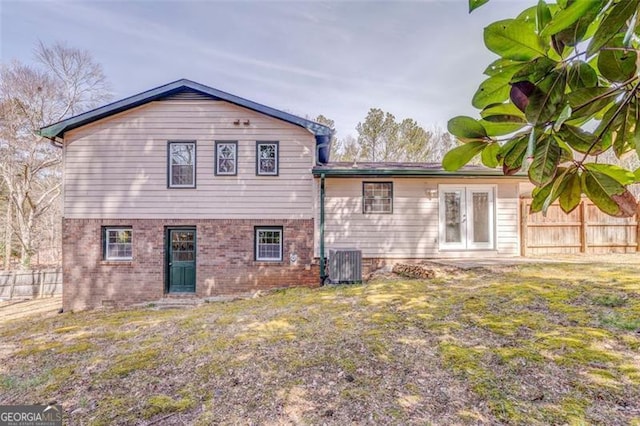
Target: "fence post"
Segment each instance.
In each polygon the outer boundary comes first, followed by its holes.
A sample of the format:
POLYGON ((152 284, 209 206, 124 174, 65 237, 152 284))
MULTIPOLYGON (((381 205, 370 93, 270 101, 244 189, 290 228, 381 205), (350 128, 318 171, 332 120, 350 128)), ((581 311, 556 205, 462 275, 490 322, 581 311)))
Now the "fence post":
POLYGON ((521 256, 527 256, 527 233, 528 235, 527 221, 528 217, 527 212, 527 199, 521 199, 521 212, 520 217, 521 215, 521 219, 520 246, 521 256))
POLYGON ((587 225, 586 204, 583 198, 580 205, 580 226, 581 236, 580 241, 581 245, 580 250, 581 253, 586 253, 588 247, 587 242, 587 225))
POLYGON ((39 276, 40 284, 39 293, 38 297, 40 298, 44 297, 44 290, 46 274, 46 271, 41 271, 39 272, 39 276))

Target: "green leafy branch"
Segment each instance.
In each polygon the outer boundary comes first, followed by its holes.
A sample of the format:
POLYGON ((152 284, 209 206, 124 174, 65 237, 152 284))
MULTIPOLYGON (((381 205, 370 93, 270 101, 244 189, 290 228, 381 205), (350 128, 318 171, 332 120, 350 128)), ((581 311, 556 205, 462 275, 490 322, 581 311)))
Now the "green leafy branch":
MULTIPOLYGON (((462 116, 451 118, 447 129, 462 143, 444 156, 443 165, 446 170, 457 170, 479 155, 484 165, 492 168, 501 166, 505 175, 527 172, 529 180, 534 184, 532 211, 545 211, 551 203, 558 201, 564 211, 569 212, 576 208, 583 194, 590 198, 602 211, 614 216, 628 217, 637 212, 637 201, 628 190, 628 185, 640 182, 640 169, 633 172, 614 165, 597 163, 598 156, 610 150, 619 158, 626 155, 640 155, 640 119, 638 60, 638 13, 640 0, 559 0, 556 5, 540 0, 536 6, 526 9, 515 18, 498 21, 484 28, 484 41, 487 48, 500 57, 485 69, 486 80, 482 82, 472 99, 473 106, 480 110, 480 119, 462 116)), ((490 0, 469 0, 470 13, 490 0)))

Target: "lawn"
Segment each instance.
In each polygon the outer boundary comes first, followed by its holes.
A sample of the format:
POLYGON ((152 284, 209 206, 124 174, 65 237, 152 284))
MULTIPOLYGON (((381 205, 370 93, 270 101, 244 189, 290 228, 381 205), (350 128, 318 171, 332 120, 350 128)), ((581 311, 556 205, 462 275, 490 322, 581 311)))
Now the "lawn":
POLYGON ((159 311, 149 308, 130 310, 69 313, 32 321, 15 321, 0 326, 0 404, 59 402, 63 405, 67 424, 399 424, 592 424, 640 424, 640 270, 636 264, 616 265, 537 264, 454 272, 428 281, 382 276, 365 285, 283 290, 255 299, 206 304, 192 309, 159 311))

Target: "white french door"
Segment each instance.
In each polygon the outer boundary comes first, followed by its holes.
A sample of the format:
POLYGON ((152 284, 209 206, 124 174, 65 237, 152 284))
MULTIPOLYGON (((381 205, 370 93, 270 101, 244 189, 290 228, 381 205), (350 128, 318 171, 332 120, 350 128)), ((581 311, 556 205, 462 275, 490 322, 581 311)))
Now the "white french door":
POLYGON ((495 205, 495 186, 485 185, 439 185, 439 245, 441 249, 460 250, 494 249, 495 205))

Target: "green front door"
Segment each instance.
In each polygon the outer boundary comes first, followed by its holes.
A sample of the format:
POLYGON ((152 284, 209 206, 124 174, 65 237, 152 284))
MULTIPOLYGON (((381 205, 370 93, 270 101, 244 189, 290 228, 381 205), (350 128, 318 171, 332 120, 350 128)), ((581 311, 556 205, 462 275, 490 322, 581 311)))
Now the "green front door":
POLYGON ((195 229, 168 229, 168 291, 171 293, 176 293, 195 292, 196 254, 196 233, 195 229))

